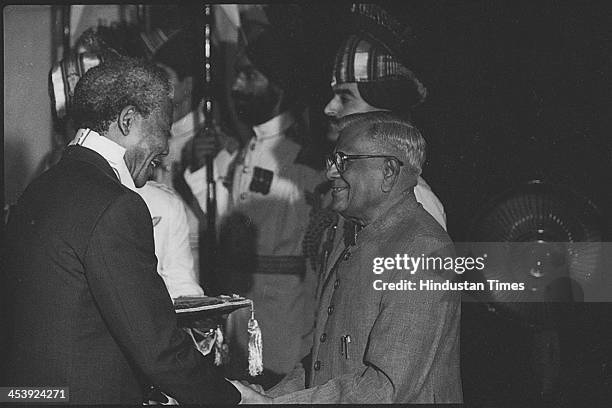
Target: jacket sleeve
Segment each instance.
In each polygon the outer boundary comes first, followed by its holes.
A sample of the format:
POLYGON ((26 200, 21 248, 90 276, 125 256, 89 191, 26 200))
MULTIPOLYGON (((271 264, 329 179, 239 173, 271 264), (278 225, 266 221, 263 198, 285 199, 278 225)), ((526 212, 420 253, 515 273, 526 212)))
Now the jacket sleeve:
MULTIPOLYGON (((449 341, 446 337, 452 324, 458 323, 460 303, 456 293, 419 290, 408 293, 391 290, 384 293, 379 309, 379 313, 369 334, 369 341, 363 359, 364 367, 332 379, 325 384, 278 397, 274 399, 274 403, 350 403, 367 404, 372 403, 421 402, 418 397, 423 384, 429 380, 432 365, 442 342, 449 341)), ((406 277, 402 270, 389 275, 388 282, 396 282, 406 277)), ((419 269, 415 274, 415 282, 424 276, 419 269)))
POLYGON ((109 206, 96 222, 84 259, 86 277, 93 297, 112 335, 129 357, 155 386, 182 403, 236 403, 240 401, 240 394, 231 384, 213 372, 213 366, 194 347, 185 332, 178 328, 173 306, 162 280, 156 271, 151 218, 146 205, 138 195, 130 193, 121 196, 109 206))

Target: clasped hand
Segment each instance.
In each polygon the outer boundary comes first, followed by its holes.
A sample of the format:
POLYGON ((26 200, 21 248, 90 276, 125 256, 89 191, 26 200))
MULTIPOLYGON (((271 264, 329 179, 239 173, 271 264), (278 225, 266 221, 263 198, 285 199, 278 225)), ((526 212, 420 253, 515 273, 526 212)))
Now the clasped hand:
POLYGON ((240 404, 271 404, 273 400, 272 398, 265 395, 265 392, 261 386, 256 384, 250 384, 246 381, 228 380, 237 388, 241 395, 241 399, 240 404))

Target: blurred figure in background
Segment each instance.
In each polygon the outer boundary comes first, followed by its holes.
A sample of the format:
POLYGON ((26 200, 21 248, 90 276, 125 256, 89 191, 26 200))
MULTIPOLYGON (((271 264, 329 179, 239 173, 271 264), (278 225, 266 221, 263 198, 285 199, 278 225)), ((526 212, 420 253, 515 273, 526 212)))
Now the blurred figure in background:
MULTIPOLYGON (((255 24, 248 28, 249 45, 238 57, 237 74, 232 89, 232 96, 240 119, 251 126, 254 134, 248 144, 230 157, 226 172, 215 173, 215 177, 223 177, 228 194, 228 210, 219 214, 219 269, 218 280, 226 291, 239 293, 253 300, 263 336, 264 376, 254 379, 266 386, 272 385, 293 367, 307 352, 302 349, 303 336, 312 323, 312 306, 308 299, 311 295, 314 284, 313 276, 306 276, 305 260, 302 254, 302 242, 310 208, 306 198, 323 179, 323 172, 302 155, 304 144, 308 137, 306 126, 302 119, 300 67, 297 45, 289 43, 274 27, 255 24)), ((246 374, 247 336, 243 329, 250 315, 239 312, 231 315, 228 328, 233 356, 233 375, 243 379, 246 374)), ((194 172, 186 172, 185 177, 201 207, 205 208, 206 167, 201 167, 194 172)), ((203 138, 194 140, 194 148, 203 156, 217 153, 213 146, 203 138)))
MULTIPOLYGON (((240 138, 229 136, 234 133, 223 130, 216 119, 214 135, 204 135, 204 122, 202 85, 198 78, 201 72, 202 52, 202 43, 197 41, 197 30, 190 26, 179 30, 156 30, 143 36, 152 59, 167 72, 175 89, 172 134, 169 144, 169 154, 163 160, 155 175, 157 181, 173 188, 180 196, 186 204, 191 252, 198 270, 206 268, 206 259, 200 260, 200 237, 204 237, 207 224, 206 213, 206 195, 205 157, 209 152, 213 152, 213 169, 216 191, 217 214, 227 214, 230 200, 226 177, 230 163, 236 156, 241 145, 240 138), (194 142, 198 140, 197 150, 194 150, 194 142)), ((215 113, 220 111, 223 100, 215 100, 215 113)))

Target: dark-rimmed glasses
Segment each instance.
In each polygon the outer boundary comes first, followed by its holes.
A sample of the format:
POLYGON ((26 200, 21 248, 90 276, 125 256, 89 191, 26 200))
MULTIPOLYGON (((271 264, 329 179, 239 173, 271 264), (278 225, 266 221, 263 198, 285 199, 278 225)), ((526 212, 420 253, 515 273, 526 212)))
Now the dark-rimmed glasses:
POLYGON ((348 155, 340 151, 336 151, 327 157, 326 162, 328 170, 334 164, 339 173, 346 171, 347 162, 351 160, 363 159, 376 158, 387 158, 396 160, 401 167, 405 164, 395 156, 385 155, 348 155))

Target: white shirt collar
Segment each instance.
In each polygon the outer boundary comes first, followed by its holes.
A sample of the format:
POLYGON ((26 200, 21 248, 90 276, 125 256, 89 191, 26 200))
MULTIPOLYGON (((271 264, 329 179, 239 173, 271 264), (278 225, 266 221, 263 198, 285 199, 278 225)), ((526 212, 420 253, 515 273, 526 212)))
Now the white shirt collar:
POLYGON ((258 140, 259 139, 265 139, 281 135, 295 122, 290 112, 285 112, 271 119, 264 123, 253 127, 253 130, 258 140))
POLYGON ((90 129, 86 128, 82 128, 77 131, 75 138, 68 145, 79 145, 94 151, 101 155, 109 164, 123 185, 136 192, 134 182, 125 162, 124 157, 126 149, 118 144, 90 129))

